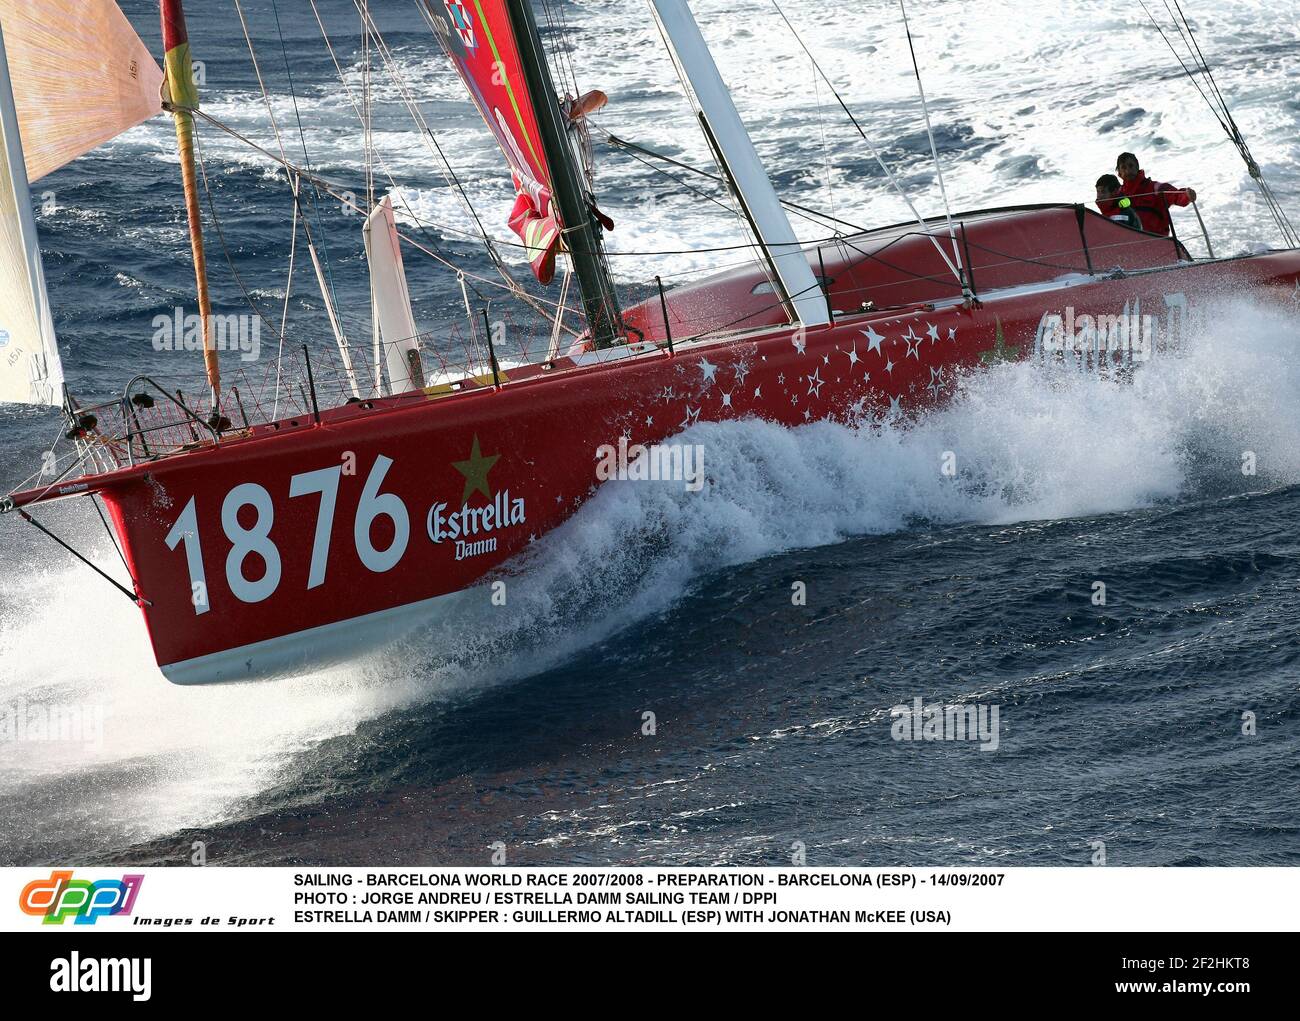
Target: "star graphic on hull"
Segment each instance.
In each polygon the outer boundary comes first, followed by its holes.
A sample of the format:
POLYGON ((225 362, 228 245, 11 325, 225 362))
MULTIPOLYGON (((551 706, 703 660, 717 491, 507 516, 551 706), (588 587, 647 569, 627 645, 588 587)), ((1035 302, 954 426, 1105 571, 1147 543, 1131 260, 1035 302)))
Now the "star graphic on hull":
POLYGON ((709 362, 706 358, 702 358, 698 365, 702 373, 703 381, 708 384, 714 383, 717 366, 709 362))
POLYGON ((995 343, 993 349, 980 353, 980 362, 986 365, 992 365, 1001 362, 1018 360, 1020 352, 1020 347, 1006 345, 1004 332, 1000 319, 995 319, 995 343))
POLYGON ((698 422, 701 409, 693 409, 687 406, 685 413, 685 417, 682 423, 680 423, 680 427, 684 429, 698 422))
POLYGON ((479 437, 474 434, 471 452, 467 460, 451 463, 453 467, 466 478, 461 504, 467 504, 472 493, 479 492, 489 499, 493 498, 487 475, 502 455, 484 456, 481 452, 479 437))
POLYGON ((806 377, 810 387, 806 393, 819 397, 821 388, 824 384, 824 381, 820 379, 819 372, 818 368, 814 373, 806 377))
POLYGON ((936 368, 930 366, 930 381, 926 388, 933 396, 937 397, 942 389, 944 382, 943 374, 944 370, 942 366, 936 368))
POLYGON ((868 353, 873 351, 884 356, 880 350, 881 345, 885 338, 869 327, 866 331, 860 331, 867 339, 869 344, 868 353))
POLYGON ((893 416, 901 413, 900 402, 900 398, 896 396, 890 398, 890 402, 889 415, 893 416))
POLYGON ((919 362, 919 348, 922 341, 914 332, 910 325, 908 331, 902 338, 907 345, 907 349, 905 357, 915 357, 919 362))
POLYGON ((939 342, 939 328, 930 323, 927 323, 927 328, 926 332, 933 344, 939 342))
POLYGON ((892 359, 887 361, 885 368, 888 373, 892 376, 892 373, 894 366, 892 359))
POLYGON ((806 342, 801 329, 792 336, 791 341, 798 354, 801 355, 805 354, 806 342))
POLYGON ((732 392, 726 392, 721 395, 722 399, 722 406, 728 408, 732 407, 732 392))
POLYGON ((848 352, 844 352, 848 358, 850 371, 861 359, 856 351, 856 340, 854 340, 851 348, 848 352))
POLYGON ((738 386, 743 386, 745 379, 749 373, 750 368, 747 362, 740 362, 735 366, 733 370, 735 374, 736 382, 738 386))

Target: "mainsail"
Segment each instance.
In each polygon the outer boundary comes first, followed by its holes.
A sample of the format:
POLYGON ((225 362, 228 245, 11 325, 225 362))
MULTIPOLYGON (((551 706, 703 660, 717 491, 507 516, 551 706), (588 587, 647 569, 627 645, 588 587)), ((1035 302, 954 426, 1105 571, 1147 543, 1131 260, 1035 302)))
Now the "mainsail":
POLYGON ((160 111, 161 72, 114 0, 0 0, 0 402, 60 404, 63 379, 31 204, 29 184, 160 111))
POLYGON ((511 167, 517 198, 508 223, 524 242, 534 274, 543 284, 552 280, 561 235, 552 203, 552 177, 545 155, 536 114, 528 90, 517 43, 504 0, 423 0, 423 7, 436 34, 511 167))

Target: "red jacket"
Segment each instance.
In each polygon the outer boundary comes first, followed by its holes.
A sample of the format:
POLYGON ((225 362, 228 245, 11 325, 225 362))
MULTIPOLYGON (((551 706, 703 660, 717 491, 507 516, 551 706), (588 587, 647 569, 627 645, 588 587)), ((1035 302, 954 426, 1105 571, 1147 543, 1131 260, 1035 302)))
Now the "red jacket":
POLYGON ((1143 171, 1139 178, 1131 182, 1123 182, 1120 194, 1132 199, 1132 207, 1141 220, 1143 228, 1149 232, 1165 236, 1171 234, 1171 219, 1169 211, 1171 206, 1186 207, 1192 202, 1186 191, 1169 184, 1154 182, 1143 171))

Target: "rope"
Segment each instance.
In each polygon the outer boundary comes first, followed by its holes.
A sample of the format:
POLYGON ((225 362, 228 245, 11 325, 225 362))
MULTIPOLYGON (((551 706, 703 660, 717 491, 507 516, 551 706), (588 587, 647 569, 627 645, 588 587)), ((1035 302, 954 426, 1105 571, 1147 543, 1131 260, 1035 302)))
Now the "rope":
POLYGON ((968 299, 974 297, 967 283, 962 263, 955 229, 953 225, 949 202, 928 108, 927 100, 923 85, 906 11, 904 0, 899 0, 920 97, 924 119, 945 212, 945 216, 951 241, 959 279, 964 294, 968 299))
MULTIPOLYGON (((297 97, 285 40, 281 26, 277 0, 271 0, 290 95, 293 105, 294 115, 305 165, 310 170, 311 163, 297 97)), ((336 310, 339 306, 328 248, 328 237, 314 191, 311 201, 321 235, 321 246, 329 292, 327 299, 336 310)), ((341 344, 341 354, 346 362, 348 358, 345 346, 341 344)), ((313 250, 315 246, 308 232, 309 247, 313 250)))
MULTIPOLYGON (((773 5, 800 46, 808 56, 819 75, 829 88, 844 112, 870 150, 874 158, 889 182, 907 206, 916 222, 924 228, 927 224, 896 176, 885 162, 881 154, 804 42, 802 38, 784 14, 777 1, 773 0, 773 5)), ((964 274, 959 269, 960 259, 956 265, 950 260, 937 240, 930 237, 936 250, 965 291, 964 274)))
MULTIPOLYGON (((698 196, 721 206, 730 212, 732 208, 717 198, 692 187, 674 175, 639 157, 638 153, 677 167, 724 186, 726 183, 723 178, 708 171, 615 135, 599 125, 593 125, 611 146, 624 151, 643 165, 679 184, 682 188, 698 196)), ((823 221, 850 228, 859 232, 866 232, 867 228, 809 207, 781 199, 782 206, 821 228, 827 226, 823 221)))
POLYGON ((1253 155, 1228 106, 1227 102, 1207 61, 1179 0, 1163 1, 1166 10, 1190 58, 1193 68, 1188 65, 1144 0, 1139 0, 1143 10, 1178 62, 1183 71, 1211 110, 1217 121, 1241 156, 1284 240, 1290 247, 1300 247, 1300 239, 1253 155), (1198 73, 1204 77, 1205 88, 1197 78, 1198 73))
MULTIPOLYGON (((241 22, 241 26, 246 42, 255 74, 266 108, 277 146, 287 166, 287 155, 282 135, 272 105, 269 92, 266 87, 242 5, 240 0, 235 0, 235 7, 241 22)), ((308 218, 302 214, 300 188, 300 179, 295 179, 290 181, 295 207, 295 223, 300 216, 309 248, 314 254, 315 246, 308 218)), ((337 297, 334 286, 327 248, 325 252, 325 275, 322 281, 322 296, 331 312, 337 308, 337 297)), ((305 138, 299 117, 298 124, 305 158, 307 157, 305 138)), ((345 341, 343 337, 336 335, 342 355, 346 359, 345 341)), ((277 382, 280 377, 280 360, 282 356, 283 342, 277 354, 277 382)), ((249 298, 250 305, 269 327, 273 324, 258 311, 249 298)), ((215 207, 209 190, 209 201, 215 222, 215 207)), ((313 201, 313 208, 319 224, 320 218, 318 206, 313 201)), ((227 259, 234 273, 233 260, 227 255, 227 259)), ((297 113, 297 102, 295 93, 294 98, 295 115, 297 113)), ((280 339, 283 341, 283 322, 280 339)), ((286 293, 286 310, 289 297, 286 293)), ((292 93, 292 80, 290 76, 290 88, 292 93)), ((241 281, 240 286, 248 294, 241 281)), ((322 227, 322 240, 324 243, 324 233, 322 227)), ((287 51, 285 57, 287 71, 287 51)), ((308 167, 311 162, 307 159, 308 167)), ((278 408, 278 394, 276 404, 278 408)), ((281 41, 283 48, 283 35, 281 41)))
POLYGON ((271 418, 272 422, 278 420, 278 406, 280 393, 282 361, 294 270, 296 259, 296 243, 298 234, 299 210, 298 196, 299 180, 295 177, 292 184, 294 199, 291 232, 291 244, 285 292, 285 297, 279 333, 279 343, 277 353, 275 391, 271 418))
POLYGON ((52 532, 33 517, 25 509, 18 509, 20 516, 97 573, 125 595, 136 605, 153 605, 148 600, 144 600, 137 594, 127 589, 79 552, 52 532))
POLYGON ((95 508, 101 522, 112 543, 114 548, 118 554, 120 560, 128 575, 131 576, 130 568, 115 535, 105 519, 100 503, 98 494, 91 493, 91 501, 95 508))
MULTIPOLYGON (((544 306, 549 304, 526 291, 514 278, 496 248, 496 241, 490 236, 460 179, 422 113, 386 42, 376 26, 364 0, 354 0, 363 19, 368 39, 373 38, 390 75, 398 87, 402 100, 426 145, 430 145, 442 168, 444 179, 453 187, 478 227, 477 235, 461 231, 452 231, 468 237, 474 237, 483 244, 489 259, 505 284, 505 289, 544 318, 551 319, 551 314, 544 306)), ((428 237, 428 232, 407 202, 388 165, 380 158, 392 192, 396 193, 405 212, 417 225, 424 236, 428 237)), ((351 93, 315 4, 312 0, 313 8, 341 82, 351 97, 351 93)), ((421 11, 432 29, 427 9, 421 5, 421 11)), ((430 237, 430 243, 436 250, 437 244, 430 237)), ((476 296, 484 298, 476 289, 476 296)))

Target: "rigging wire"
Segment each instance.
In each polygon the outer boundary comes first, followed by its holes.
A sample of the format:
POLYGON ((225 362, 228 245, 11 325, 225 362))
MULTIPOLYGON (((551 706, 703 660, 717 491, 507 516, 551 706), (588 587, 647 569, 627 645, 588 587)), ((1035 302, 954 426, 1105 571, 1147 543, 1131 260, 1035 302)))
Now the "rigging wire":
POLYGON ((1234 118, 1179 0, 1162 0, 1182 44, 1186 47, 1191 68, 1144 0, 1138 0, 1143 10, 1173 55, 1245 162, 1249 173, 1259 189, 1266 205, 1285 242, 1292 247, 1300 247, 1300 239, 1253 155, 1234 118), (1203 76, 1204 84, 1198 79, 1197 74, 1203 76))
MULTIPOLYGON (((309 219, 301 208, 301 193, 296 181, 291 178, 290 183, 296 209, 301 215, 301 222, 317 273, 323 298, 342 358, 348 371, 349 377, 353 375, 350 356, 345 335, 338 323, 336 314, 337 300, 327 248, 325 252, 324 273, 319 261, 309 219)), ((234 0, 234 5, 239 17, 255 74, 266 108, 277 146, 287 165, 287 155, 282 135, 262 73, 241 0, 234 0)), ((305 135, 299 117, 298 125, 304 153, 307 158, 305 135)), ((312 208, 320 225, 319 208, 315 201, 317 191, 313 190, 312 208)), ((288 57, 285 49, 284 57, 288 71, 288 57)), ((321 226, 322 244, 325 244, 324 231, 321 226)), ((269 320, 259 312, 259 316, 270 325, 269 320)), ((297 113, 297 100, 294 94, 294 108, 297 113)), ((290 90, 293 91, 292 80, 290 76, 290 90)), ((277 362, 277 377, 280 366, 277 362)), ((282 49, 284 44, 281 34, 282 49)))
MULTIPOLYGON (((515 279, 496 249, 497 241, 490 236, 436 135, 428 124, 386 41, 375 24, 368 5, 361 7, 362 0, 353 0, 363 16, 390 75, 398 87, 402 100, 426 143, 432 145, 432 149, 443 168, 444 177, 461 198, 478 228, 477 238, 485 246, 489 259, 506 284, 506 288, 519 300, 544 317, 550 318, 550 314, 544 306, 551 303, 541 300, 523 288, 515 279)), ((433 24, 426 7, 418 5, 431 29, 433 24)), ((394 191, 401 192, 386 165, 386 172, 394 191)), ((403 198, 403 206, 414 221, 420 222, 403 198)))
MULTIPOLYGON (((258 305, 238 270, 225 235, 221 220, 217 214, 214 194, 207 173, 206 158, 200 132, 195 131, 195 146, 200 177, 207 203, 210 217, 225 259, 235 282, 239 288, 247 304, 254 314, 271 329, 275 329, 274 325, 258 305)), ((277 374, 280 367, 277 363, 277 374)))
MULTIPOLYGON (((445 180, 458 194, 477 226, 479 235, 488 249, 489 257, 496 263, 500 262, 490 237, 464 187, 420 109, 390 49, 374 22, 367 3, 362 7, 363 0, 353 0, 357 7, 393 81, 397 86, 403 102, 423 139, 433 147, 433 153, 442 166, 445 180)), ((317 18, 333 57, 333 49, 317 12, 317 18)), ((510 283, 514 282, 502 265, 497 266, 510 283)), ((348 87, 340 69, 339 76, 344 85, 348 87)), ((314 10, 317 0, 311 0, 314 10)), ((393 176, 389 173, 390 182, 393 176)))
POLYGON ((826 180, 826 188, 828 202, 832 216, 836 211, 835 197, 833 181, 833 164, 827 139, 825 119, 820 93, 821 83, 814 72, 813 79, 814 96, 817 108, 817 123, 820 137, 826 180))
MULTIPOLYGON (((808 56, 818 74, 832 92, 840 106, 869 149, 886 178, 907 206, 916 222, 925 228, 926 222, 894 173, 885 162, 880 152, 862 127, 860 123, 785 14, 776 0, 772 0, 774 7, 799 45, 808 56)), ((961 285, 965 287, 964 275, 944 251, 938 240, 931 236, 931 241, 938 253, 961 285)))
POLYGON ((293 278, 296 259, 296 249, 300 211, 298 200, 300 181, 295 177, 292 184, 294 198, 292 218, 291 241, 285 291, 285 297, 279 333, 276 366, 276 378, 271 421, 278 421, 278 406, 280 391, 282 362, 293 278))
MULTIPOLYGON (((714 182, 725 187, 726 183, 722 177, 649 148, 618 137, 599 125, 593 125, 610 145, 625 152, 638 162, 655 172, 667 177, 686 190, 729 211, 731 207, 715 196, 695 188, 680 178, 644 159, 641 155, 672 165, 714 182)), ((781 203, 785 208, 811 223, 824 228, 834 225, 844 226, 859 232, 867 232, 864 227, 814 209, 782 199, 781 203)))
POLYGON ((928 105, 905 6, 905 0, 899 0, 899 5, 902 15, 915 74, 925 123, 942 199, 955 262, 964 294, 969 298, 974 297, 968 285, 964 268, 962 264, 958 242, 951 215, 951 211, 930 117, 928 105))
MULTIPOLYGON (((423 117, 400 70, 373 20, 367 0, 353 0, 363 20, 368 40, 373 40, 423 140, 441 165, 444 178, 461 200, 477 227, 476 234, 437 224, 430 225, 441 231, 475 239, 484 245, 490 262, 505 283, 499 283, 472 273, 464 273, 443 253, 437 240, 410 205, 391 168, 377 147, 372 146, 372 154, 379 162, 390 187, 390 193, 427 242, 426 246, 399 232, 399 236, 417 250, 469 280, 463 281, 480 301, 488 300, 475 284, 505 289, 548 320, 553 316, 547 307, 556 304, 528 292, 516 281, 497 250, 497 242, 487 232, 459 177, 447 158, 437 138, 423 117)), ((373 111, 363 114, 345 74, 330 36, 315 0, 310 0, 314 15, 339 80, 363 128, 373 120, 373 111)), ((372 184, 368 189, 367 215, 374 207, 372 184)), ((321 179, 314 179, 315 187, 321 187, 321 179)), ((361 212, 355 203, 344 202, 361 212)))
MULTIPOLYGON (((368 123, 368 117, 358 104, 319 12, 315 0, 310 0, 318 25, 340 82, 360 123, 364 126, 368 123)), ((380 163, 391 186, 391 193, 396 195, 398 201, 411 219, 419 228, 433 248, 440 250, 437 240, 428 234, 420 220, 414 214, 406 200, 404 192, 398 187, 391 169, 378 148, 372 148, 372 155, 380 163)), ((477 215, 456 178, 455 185, 465 201, 468 209, 477 222, 477 215)), ((373 183, 367 187, 368 204, 366 212, 373 208, 373 183)), ((371 39, 368 27, 365 38, 371 39)), ((478 226, 482 232, 482 225, 479 221, 478 226)), ((373 173, 373 163, 370 168, 373 173)))
MULTIPOLYGON (((201 110, 193 110, 194 115, 226 133, 292 173, 299 174, 324 193, 358 212, 368 212, 355 197, 349 198, 343 187, 279 157, 232 127, 201 110)), ((678 249, 610 251, 609 255, 636 257, 703 254, 752 250, 752 243, 678 249)), ((454 272, 462 273, 484 285, 508 291, 512 289, 501 283, 464 270, 439 253, 422 245, 407 233, 398 232, 402 239, 454 272)), ((797 241, 783 244, 775 242, 774 247, 830 245, 842 240, 845 235, 839 233, 808 241, 797 241)), ((456 234, 473 239, 478 236, 450 226, 416 218, 416 222, 452 234, 456 234)), ((494 244, 525 250, 525 244, 494 237, 494 244)), ((922 229, 921 233, 933 239, 930 224, 922 219, 918 224, 922 229)), ((558 304, 537 295, 530 295, 534 300, 554 306, 558 304)))
MULTIPOLYGON (((309 154, 286 44, 281 26, 277 0, 271 0, 288 85, 305 166, 310 170, 311 162, 309 154)), ((337 296, 332 273, 332 265, 329 255, 327 234, 320 211, 316 193, 313 188, 311 203, 321 235, 321 246, 330 293, 329 299, 336 309, 338 307, 337 296)))

